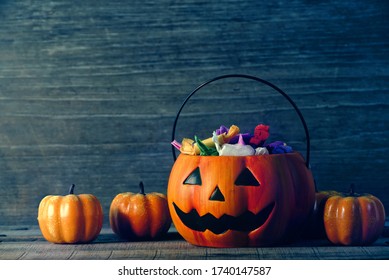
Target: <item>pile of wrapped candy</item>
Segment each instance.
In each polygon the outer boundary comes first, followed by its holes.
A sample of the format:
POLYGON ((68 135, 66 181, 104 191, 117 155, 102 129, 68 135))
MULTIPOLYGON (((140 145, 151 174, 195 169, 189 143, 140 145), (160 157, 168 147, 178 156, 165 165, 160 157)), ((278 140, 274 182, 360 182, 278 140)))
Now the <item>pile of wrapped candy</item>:
POLYGON ((178 149, 181 153, 189 155, 214 156, 246 156, 255 155, 280 154, 293 152, 292 148, 282 141, 277 141, 267 144, 265 143, 269 136, 269 126, 262 124, 258 124, 252 133, 241 133, 239 127, 235 125, 233 125, 229 128, 223 125, 212 133, 212 137, 201 140, 195 135, 194 139, 184 138, 181 143, 175 140, 171 144, 178 149))

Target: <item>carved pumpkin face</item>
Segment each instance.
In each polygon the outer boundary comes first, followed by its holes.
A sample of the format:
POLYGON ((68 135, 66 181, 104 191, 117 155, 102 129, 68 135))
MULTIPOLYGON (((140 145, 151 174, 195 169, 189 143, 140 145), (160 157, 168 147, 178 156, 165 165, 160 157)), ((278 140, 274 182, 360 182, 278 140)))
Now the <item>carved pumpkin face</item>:
POLYGON ((300 154, 296 153, 288 154, 252 156, 192 156, 180 154, 172 168, 168 185, 168 203, 173 222, 177 230, 189 243, 200 246, 219 247, 265 246, 285 241, 304 223, 314 203, 314 183, 311 173, 300 154))

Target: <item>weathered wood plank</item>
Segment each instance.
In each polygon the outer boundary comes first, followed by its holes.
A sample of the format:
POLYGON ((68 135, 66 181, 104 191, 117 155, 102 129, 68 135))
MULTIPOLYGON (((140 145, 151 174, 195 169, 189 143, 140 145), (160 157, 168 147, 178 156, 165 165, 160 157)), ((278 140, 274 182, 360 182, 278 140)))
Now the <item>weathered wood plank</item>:
POLYGON ((179 259, 183 260, 208 259, 217 259, 221 260, 230 259, 272 259, 276 260, 293 259, 317 259, 336 259, 340 260, 365 259, 389 259, 389 249, 387 235, 383 236, 370 246, 334 246, 326 240, 299 240, 291 244, 273 247, 245 248, 207 248, 194 246, 183 240, 172 227, 165 239, 155 241, 129 241, 120 239, 108 228, 104 228, 96 240, 88 244, 52 244, 44 240, 36 226, 21 230, 0 227, 0 259, 36 259, 40 260, 51 259, 57 260, 68 259, 80 260, 85 259, 89 260, 104 259, 118 260, 123 259, 179 259))

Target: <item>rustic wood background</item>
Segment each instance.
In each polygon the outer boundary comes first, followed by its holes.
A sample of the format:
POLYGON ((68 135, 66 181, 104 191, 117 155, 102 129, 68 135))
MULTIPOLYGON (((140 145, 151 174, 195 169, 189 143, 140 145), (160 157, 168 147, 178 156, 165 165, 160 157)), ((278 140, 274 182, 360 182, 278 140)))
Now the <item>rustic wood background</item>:
MULTIPOLYGON (((312 150, 311 165, 319 189, 347 190, 352 182, 360 192, 370 192, 379 197, 389 210, 388 181, 389 127, 388 100, 389 78, 389 1, 349 0, 316 1, 312 0, 249 1, 233 0, 205 1, 186 0, 80 1, 63 0, 47 1, 20 1, 0 0, 0 224, 5 225, 36 224, 37 207, 41 199, 48 194, 66 194, 70 184, 75 183, 77 193, 94 193, 101 201, 107 218, 110 202, 118 192, 136 191, 139 181, 143 180, 148 191, 166 192, 167 181, 173 161, 170 143, 174 118, 184 98, 199 84, 218 75, 234 73, 250 74, 269 80, 291 96, 303 113, 311 134, 312 150)), ((225 80, 199 92, 186 106, 180 118, 177 130, 178 137, 208 137, 217 126, 234 124, 249 130, 259 123, 270 124, 273 140, 283 140, 305 154, 305 139, 301 124, 291 106, 276 93, 255 83, 239 80, 225 80)))

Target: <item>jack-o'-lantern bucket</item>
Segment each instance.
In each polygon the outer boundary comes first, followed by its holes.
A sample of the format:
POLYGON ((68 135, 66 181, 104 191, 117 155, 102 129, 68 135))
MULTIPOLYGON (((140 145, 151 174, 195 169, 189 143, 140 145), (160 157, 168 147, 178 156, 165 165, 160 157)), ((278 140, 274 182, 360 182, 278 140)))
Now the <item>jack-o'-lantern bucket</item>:
POLYGON ((216 247, 249 247, 274 246, 289 242, 297 236, 307 219, 314 204, 315 194, 314 180, 309 166, 310 144, 308 128, 300 111, 290 97, 280 89, 267 81, 253 76, 238 74, 232 74, 216 77, 202 84, 187 96, 178 112, 173 126, 172 141, 174 141, 177 122, 182 109, 190 98, 203 87, 217 80, 229 78, 237 78, 250 79, 268 86, 285 97, 294 108, 298 115, 305 130, 307 147, 305 161, 301 154, 297 152, 278 154, 239 156, 207 156, 180 154, 177 158, 174 146, 172 147, 174 163, 169 176, 167 195, 170 213, 175 227, 180 235, 191 244, 199 246, 216 247))

